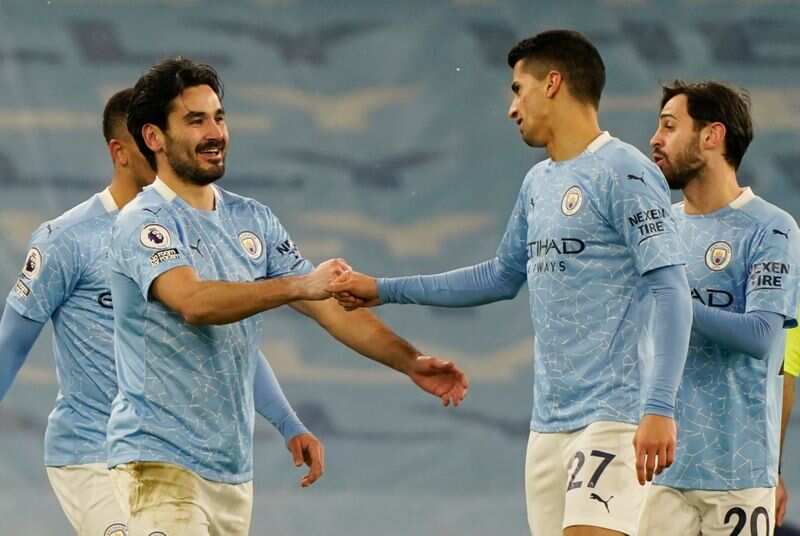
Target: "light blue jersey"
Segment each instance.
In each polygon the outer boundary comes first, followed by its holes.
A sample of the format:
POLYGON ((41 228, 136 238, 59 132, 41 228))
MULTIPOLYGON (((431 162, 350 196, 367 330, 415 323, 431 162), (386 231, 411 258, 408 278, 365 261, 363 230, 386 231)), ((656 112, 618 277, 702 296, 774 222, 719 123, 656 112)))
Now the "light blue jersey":
POLYGON ((117 214, 117 206, 107 189, 57 218, 43 224, 34 232, 22 271, 7 299, 8 305, 21 315, 42 324, 52 319, 54 333, 53 346, 59 389, 55 407, 49 417, 45 438, 45 464, 49 466, 73 465, 104 462, 106 458, 106 429, 111 403, 117 391, 113 349, 113 312, 110 291, 105 278, 112 222, 117 214))
POLYGON ((535 340, 534 402, 531 429, 541 432, 561 432, 579 429, 599 420, 638 423, 641 413, 640 347, 647 348, 649 335, 645 328, 654 304, 646 291, 641 274, 681 262, 667 185, 659 169, 636 149, 603 132, 579 157, 561 162, 546 160, 536 165, 526 176, 497 255, 502 265, 527 275, 535 340))
MULTIPOLYGON (((697 490, 727 490, 775 486, 777 482, 783 379, 781 375, 784 334, 774 340, 766 360, 733 351, 693 331, 686 365, 676 404, 676 418, 678 426, 678 447, 674 465, 656 479, 656 483, 677 488, 697 490)), ((756 196, 748 189, 731 205, 709 215, 686 215, 680 203, 673 208, 687 261, 687 270, 693 298, 704 305, 738 313, 764 311, 781 314, 790 322, 796 317, 798 284, 797 274, 798 230, 793 218, 780 209, 756 196)))
POLYGON ((115 345, 119 393, 114 401, 108 429, 110 467, 132 461, 161 461, 180 465, 210 480, 234 484, 252 480, 253 385, 262 321, 257 315, 231 324, 216 326, 193 326, 150 296, 151 283, 160 275, 179 266, 191 266, 202 280, 250 281, 306 273, 313 267, 303 258, 274 214, 266 206, 215 187, 216 207, 212 212, 193 209, 159 179, 122 210, 115 223, 111 248, 110 277, 115 303, 115 345))

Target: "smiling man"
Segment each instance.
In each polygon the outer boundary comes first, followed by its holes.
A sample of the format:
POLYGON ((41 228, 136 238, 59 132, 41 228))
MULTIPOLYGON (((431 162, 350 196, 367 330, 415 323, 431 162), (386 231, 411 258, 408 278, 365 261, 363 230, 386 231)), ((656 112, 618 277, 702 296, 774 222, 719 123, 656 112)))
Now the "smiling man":
POLYGON ((127 125, 144 157, 159 174, 154 183, 125 208, 115 222, 110 257, 111 287, 115 305, 115 345, 119 389, 108 425, 109 464, 123 510, 129 514, 129 535, 245 536, 249 531, 252 503, 253 380, 264 320, 256 314, 286 304, 311 317, 337 339, 357 351, 403 373, 423 389, 440 398, 444 404, 459 403, 467 391, 466 377, 451 363, 423 355, 370 314, 346 314, 325 288, 330 279, 350 268, 341 260, 330 260, 315 268, 303 258, 270 208, 212 185, 224 175, 229 138, 219 77, 212 67, 180 58, 157 63, 136 82, 127 125))

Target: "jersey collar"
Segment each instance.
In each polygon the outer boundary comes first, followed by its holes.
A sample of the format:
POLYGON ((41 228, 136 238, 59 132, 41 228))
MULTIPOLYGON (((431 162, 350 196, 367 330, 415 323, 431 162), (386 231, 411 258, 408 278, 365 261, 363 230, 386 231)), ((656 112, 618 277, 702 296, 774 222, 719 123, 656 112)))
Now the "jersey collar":
POLYGON ((586 151, 593 153, 597 151, 607 143, 613 139, 613 138, 608 131, 604 131, 599 135, 587 146, 586 151))
POLYGON ((755 195, 750 187, 746 187, 742 193, 734 200, 728 206, 733 209, 740 209, 755 198, 755 195))
POLYGON ((108 213, 112 213, 118 211, 119 209, 111 193, 108 187, 101 191, 98 196, 103 206, 108 213))
MULTIPOLYGON (((171 202, 178 195, 170 187, 157 176, 155 180, 152 184, 152 186, 166 201, 171 202)), ((221 200, 221 196, 219 190, 215 185, 211 185, 215 197, 218 207, 221 200)))

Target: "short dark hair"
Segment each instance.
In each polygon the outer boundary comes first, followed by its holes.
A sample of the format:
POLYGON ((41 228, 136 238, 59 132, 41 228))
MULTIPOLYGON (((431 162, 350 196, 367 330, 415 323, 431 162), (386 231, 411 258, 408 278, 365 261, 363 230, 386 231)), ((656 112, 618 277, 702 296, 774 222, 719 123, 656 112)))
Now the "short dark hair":
POLYGON ((693 83, 675 79, 671 84, 662 86, 661 110, 672 97, 686 95, 688 115, 693 119, 694 129, 698 130, 709 123, 718 122, 726 127, 724 158, 734 169, 738 169, 745 153, 753 138, 753 127, 750 109, 751 99, 746 91, 725 83, 714 81, 705 81, 693 83))
POLYGON ((590 104, 597 108, 605 85, 605 65, 596 47, 581 33, 569 30, 549 30, 523 40, 513 47, 508 54, 508 64, 512 69, 520 60, 531 60, 547 69, 555 68, 562 74, 571 94, 579 101, 590 104))
POLYGON ((187 88, 208 84, 222 101, 223 96, 223 86, 218 74, 214 68, 209 65, 195 62, 187 58, 179 57, 165 60, 151 67, 135 84, 133 98, 127 114, 127 125, 139 149, 153 170, 157 169, 155 155, 147 146, 142 135, 142 127, 149 123, 156 125, 165 131, 172 101, 187 88))
POLYGON ((127 129, 126 124, 128 111, 133 95, 133 88, 126 88, 112 95, 106 104, 103 112, 102 131, 107 144, 114 138, 120 135, 118 128, 127 129))

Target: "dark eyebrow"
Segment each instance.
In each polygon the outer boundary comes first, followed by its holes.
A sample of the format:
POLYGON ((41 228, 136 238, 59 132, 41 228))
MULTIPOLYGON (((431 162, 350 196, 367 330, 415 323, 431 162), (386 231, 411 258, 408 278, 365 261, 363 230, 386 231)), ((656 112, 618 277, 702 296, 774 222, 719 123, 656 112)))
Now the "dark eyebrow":
POLYGON ((669 113, 661 113, 659 116, 660 119, 667 118, 677 119, 673 114, 669 113))
POLYGON ((195 111, 188 111, 184 116, 184 120, 189 121, 194 119, 203 118, 207 115, 203 112, 195 111))

